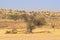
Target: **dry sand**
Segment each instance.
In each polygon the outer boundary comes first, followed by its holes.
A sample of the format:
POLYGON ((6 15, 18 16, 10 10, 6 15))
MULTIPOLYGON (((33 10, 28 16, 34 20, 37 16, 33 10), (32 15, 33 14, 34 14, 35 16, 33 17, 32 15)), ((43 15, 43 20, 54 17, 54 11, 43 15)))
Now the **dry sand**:
POLYGON ((36 33, 28 34, 2 34, 4 33, 1 28, 0 33, 0 40, 60 40, 60 29, 55 29, 55 31, 52 29, 41 29, 43 30, 37 29, 34 30, 32 31, 36 33), (46 32, 37 33, 40 31, 50 31, 50 33, 46 32))

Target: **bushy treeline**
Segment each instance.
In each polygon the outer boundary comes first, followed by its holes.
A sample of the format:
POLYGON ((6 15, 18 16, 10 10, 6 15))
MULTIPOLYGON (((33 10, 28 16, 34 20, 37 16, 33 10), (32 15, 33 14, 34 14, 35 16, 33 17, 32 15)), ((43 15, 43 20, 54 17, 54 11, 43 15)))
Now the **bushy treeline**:
MULTIPOLYGON (((2 15, 2 19, 8 19, 16 21, 16 20, 20 19, 24 20, 27 24, 27 28, 26 26, 27 30, 27 32, 32 33, 32 30, 36 28, 37 27, 41 27, 46 24, 46 19, 44 18, 46 18, 43 14, 43 16, 35 12, 30 12, 30 14, 27 14, 27 13, 23 11, 24 13, 20 15, 18 13, 14 14, 6 14, 2 15)), ((14 28, 13 28, 14 30, 16 29, 14 28)), ((54 27, 53 25, 52 27, 54 27)))
MULTIPOLYGON (((10 19, 15 21, 19 19, 25 20, 26 24, 27 22, 27 26, 26 29, 27 27, 27 32, 30 33, 32 33, 32 30, 36 28, 37 27, 35 26, 40 27, 46 24, 45 18, 43 17, 39 17, 39 15, 37 19, 36 16, 38 15, 32 14, 34 15, 24 14, 19 15, 17 14, 9 14, 8 16, 7 14, 7 19, 10 19)), ((15 29, 14 27, 13 29, 15 29)))

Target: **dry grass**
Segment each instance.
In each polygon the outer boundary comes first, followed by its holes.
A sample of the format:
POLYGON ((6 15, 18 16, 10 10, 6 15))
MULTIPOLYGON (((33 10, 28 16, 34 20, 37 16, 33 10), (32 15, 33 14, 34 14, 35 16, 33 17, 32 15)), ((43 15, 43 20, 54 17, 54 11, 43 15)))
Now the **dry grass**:
POLYGON ((0 40, 60 40, 60 29, 55 29, 55 32, 54 29, 41 28, 38 28, 32 31, 35 33, 30 34, 26 34, 22 33, 18 34, 4 34, 7 29, 0 29, 0 40), (37 33, 42 31, 46 31, 45 32, 39 33, 37 33), (50 31, 50 33, 46 32, 49 31, 50 31))

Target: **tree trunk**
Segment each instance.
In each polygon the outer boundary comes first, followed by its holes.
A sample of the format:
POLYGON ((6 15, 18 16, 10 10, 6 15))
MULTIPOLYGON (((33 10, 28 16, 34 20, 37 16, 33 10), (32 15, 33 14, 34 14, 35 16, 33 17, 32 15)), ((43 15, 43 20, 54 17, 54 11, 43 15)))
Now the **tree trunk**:
POLYGON ((31 25, 29 24, 27 27, 27 31, 28 33, 32 33, 32 29, 33 29, 31 25))

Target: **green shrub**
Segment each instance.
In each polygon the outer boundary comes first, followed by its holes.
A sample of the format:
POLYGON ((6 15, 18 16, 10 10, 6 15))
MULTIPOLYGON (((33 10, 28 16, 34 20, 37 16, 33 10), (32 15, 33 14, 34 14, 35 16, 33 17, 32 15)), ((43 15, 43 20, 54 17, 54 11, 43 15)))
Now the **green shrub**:
POLYGON ((10 14, 12 15, 8 15, 8 19, 18 20, 20 17, 19 15, 15 14, 10 14))
POLYGON ((44 18, 39 18, 41 19, 35 19, 33 23, 37 26, 40 26, 41 24, 41 26, 46 24, 46 22, 44 18))

